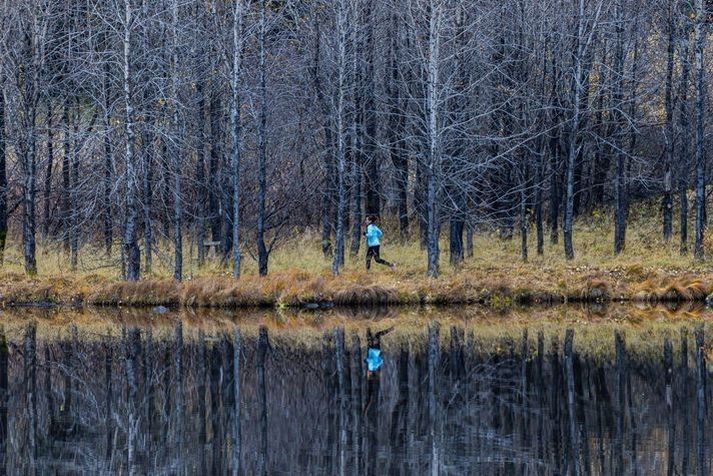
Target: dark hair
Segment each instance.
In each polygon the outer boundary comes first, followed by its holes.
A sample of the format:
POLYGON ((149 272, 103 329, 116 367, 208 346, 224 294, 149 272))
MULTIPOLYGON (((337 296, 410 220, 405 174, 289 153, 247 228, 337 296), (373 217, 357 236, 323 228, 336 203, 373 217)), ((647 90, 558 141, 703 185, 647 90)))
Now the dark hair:
POLYGON ((371 223, 375 223, 377 220, 377 216, 373 215, 368 215, 367 218, 367 222, 371 223))

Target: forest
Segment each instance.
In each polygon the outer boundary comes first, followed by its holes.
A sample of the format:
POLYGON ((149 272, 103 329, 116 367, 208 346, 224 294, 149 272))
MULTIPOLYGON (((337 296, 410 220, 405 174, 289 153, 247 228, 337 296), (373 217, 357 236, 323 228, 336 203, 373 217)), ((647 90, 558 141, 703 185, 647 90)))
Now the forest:
POLYGON ((255 259, 260 276, 268 274, 272 252, 309 231, 335 276, 363 249, 363 223, 366 216, 377 216, 387 225, 392 242, 419 243, 427 276, 439 277, 445 257, 455 267, 478 253, 476 236, 517 241, 520 260, 553 246, 569 261, 577 255, 575 222, 594 213, 612 214, 613 236, 604 235, 612 256, 625 251, 631 208, 641 201, 653 202, 658 236, 683 254, 705 259, 709 102, 709 3, 697 0, 0 0, 0 255, 16 246, 26 274, 35 275, 44 250, 55 250, 76 271, 86 256, 104 256, 103 263, 129 282, 151 274, 157 260, 168 262, 175 281, 185 279, 188 259, 198 267, 215 258, 237 278, 247 259, 255 259))

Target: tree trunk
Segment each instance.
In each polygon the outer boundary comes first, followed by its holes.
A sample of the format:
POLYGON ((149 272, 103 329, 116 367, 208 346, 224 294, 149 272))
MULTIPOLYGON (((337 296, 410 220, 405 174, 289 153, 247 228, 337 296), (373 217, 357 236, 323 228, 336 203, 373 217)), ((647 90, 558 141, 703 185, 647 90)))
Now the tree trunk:
POLYGON ((268 261, 269 255, 265 244, 266 196, 267 191, 266 180, 266 159, 267 106, 266 67, 266 9, 265 0, 261 0, 260 4, 259 49, 260 47, 259 59, 260 105, 258 140, 258 198, 257 231, 256 236, 258 255, 258 268, 260 276, 266 276, 268 272, 268 261))
POLYGON ((172 122, 171 126, 173 135, 171 142, 172 146, 171 162, 173 177, 173 222, 175 258, 174 263, 174 281, 182 281, 183 259, 182 220, 183 211, 182 206, 182 175, 180 155, 180 147, 177 146, 179 139, 180 126, 179 117, 178 72, 179 41, 178 34, 178 0, 173 0, 171 8, 172 50, 170 91, 172 103, 172 122))
POLYGON ((461 215, 460 214, 453 216, 450 220, 450 262, 452 266, 457 266, 463 262, 464 257, 463 234, 465 225, 461 215))
POLYGON ((4 74, 2 70, 2 65, 0 62, 0 268, 4 262, 4 254, 7 236, 7 230, 8 222, 7 218, 8 208, 7 204, 8 188, 6 164, 6 142, 5 119, 5 95, 4 74))
POLYGON ((70 249, 70 267, 72 271, 76 271, 78 263, 79 219, 78 200, 80 140, 79 135, 80 109, 79 97, 75 98, 76 104, 76 114, 73 126, 73 151, 71 155, 71 179, 70 198, 71 208, 70 249))
POLYGON ((22 170, 24 178, 23 187, 23 250, 25 269, 26 273, 32 276, 37 273, 36 256, 35 229, 35 209, 36 187, 36 141, 35 137, 36 115, 34 100, 30 99, 31 104, 28 105, 28 117, 24 120, 28 121, 29 128, 26 139, 26 150, 22 158, 22 170))
POLYGON ((338 275, 344 264, 345 219, 346 201, 345 172, 346 166, 344 121, 346 78, 346 62, 347 22, 348 14, 346 0, 338 0, 336 15, 337 38, 337 100, 335 113, 336 121, 337 157, 337 211, 335 241, 335 248, 332 265, 332 275, 338 275))
MULTIPOLYGON (((154 242, 153 225, 153 202, 154 174, 154 157, 160 157, 163 141, 156 141, 151 127, 152 117, 152 110, 147 109, 144 113, 146 123, 142 129, 142 156, 143 162, 142 187, 143 200, 142 201, 142 212, 144 236, 144 253, 145 259, 144 268, 147 275, 152 272, 154 242)), ((162 114, 157 114, 155 123, 158 127, 159 118, 162 114)), ((149 102, 148 94, 146 94, 145 101, 149 102)))
POLYGON ((205 124, 206 106, 205 83, 201 78, 196 85, 196 92, 198 96, 197 141, 196 181, 197 185, 196 223, 197 259, 198 268, 203 266, 205 261, 205 242, 206 232, 205 227, 206 205, 206 196, 207 188, 205 182, 205 166, 206 162, 205 152, 206 146, 205 139, 205 124))
POLYGON ((220 242, 222 238, 221 234, 222 230, 222 222, 223 218, 221 210, 222 187, 221 186, 221 166, 223 153, 222 146, 221 117, 222 108, 218 80, 213 80, 209 107, 210 121, 210 156, 208 178, 208 218, 211 230, 211 240, 220 242))
POLYGON ((688 95, 690 68, 689 45, 690 24, 686 11, 680 13, 682 24, 680 35, 680 48, 681 74, 678 97, 680 133, 680 151, 679 158, 680 166, 678 180, 678 190, 680 209, 680 255, 688 254, 688 198, 687 193, 690 162, 689 149, 691 136, 689 116, 689 106, 688 95))
POLYGON ((71 149, 70 126, 70 110, 69 97, 64 99, 63 108, 63 155, 61 171, 62 175, 62 194, 60 201, 63 246, 65 253, 69 253, 70 247, 70 233, 69 229, 71 220, 70 212, 71 204, 71 149))
POLYGON ((580 124, 581 104, 585 86, 583 66, 584 56, 588 44, 585 38, 585 0, 579 0, 579 12, 577 23, 577 48, 574 67, 573 88, 573 113, 569 141, 566 178, 566 191, 564 225, 564 246, 566 259, 570 260, 574 258, 574 250, 572 241, 574 214, 575 175, 576 161, 579 151, 578 140, 580 124))
POLYGON ((240 199, 240 137, 241 129, 240 110, 241 106, 240 87, 241 63, 243 47, 243 0, 236 0, 233 12, 233 23, 232 27, 233 39, 231 82, 231 103, 230 107, 231 135, 231 171, 232 201, 232 253, 233 263, 232 274, 234 278, 239 278, 241 261, 240 248, 240 215, 239 211, 240 199))
POLYGON ((113 177, 112 152, 110 134, 111 121, 110 112, 111 103, 110 94, 109 77, 110 73, 109 68, 109 62, 106 62, 104 68, 103 95, 104 93, 104 132, 103 136, 104 158, 104 172, 103 209, 102 213, 103 217, 103 225, 104 245, 107 256, 111 256, 113 240, 113 229, 112 206, 111 194, 113 186, 113 177))
POLYGON ((704 50, 705 36, 703 31, 705 11, 703 0, 696 0, 695 43, 696 97, 696 174, 696 193, 695 202, 696 212, 694 257, 700 261, 704 259, 704 240, 705 222, 704 218, 705 208, 704 129, 705 112, 704 107, 705 76, 704 63, 704 50))
POLYGON ((408 211, 408 159, 406 155, 405 132, 402 101, 400 100, 399 75, 399 41, 398 37, 399 25, 397 14, 392 14, 391 18, 389 70, 390 76, 388 84, 388 92, 390 113, 388 117, 389 145, 389 150, 392 163, 394 167, 394 179, 397 192, 397 206, 399 225, 399 234, 401 241, 405 241, 408 235, 409 220, 408 211))
POLYGON ((438 126, 439 113, 437 96, 440 79, 439 75, 440 51, 440 30, 441 12, 430 10, 429 15, 429 28, 427 60, 426 110, 425 108, 428 139, 428 162, 426 168, 426 198, 427 234, 427 273, 429 277, 434 278, 438 277, 439 271, 439 220, 437 204, 437 175, 440 171, 440 152, 438 126))
POLYGON ((667 63, 665 94, 666 128, 665 130, 666 156, 663 181, 664 195, 662 201, 663 227, 663 238, 665 242, 670 241, 672 234, 672 188, 673 184, 672 175, 672 168, 674 160, 674 146, 675 148, 673 117, 673 111, 674 107, 672 94, 673 84, 674 48, 675 23, 674 19, 675 11, 675 5, 673 1, 669 1, 668 6, 669 10, 668 15, 668 30, 667 63))
POLYGON ((367 215, 379 216, 381 212, 381 182, 378 157, 376 150, 377 113, 375 109, 375 100, 376 90, 374 56, 375 50, 374 19, 374 0, 366 0, 364 9, 365 17, 363 24, 366 29, 366 43, 363 49, 365 54, 364 63, 365 68, 363 85, 364 91, 363 116, 364 134, 362 138, 362 144, 365 160, 361 161, 365 170, 365 179, 364 183, 365 193, 365 211, 367 215))
MULTIPOLYGON (((613 153, 616 158, 615 199, 615 219, 614 250, 615 254, 621 253, 625 245, 626 221, 626 157, 623 149, 620 131, 615 131, 613 153)), ((613 77, 615 83, 612 102, 614 125, 617 129, 624 126, 622 114, 623 101, 624 63, 623 36, 624 22, 622 1, 619 1, 616 6, 616 41, 613 77)))
POLYGON ((47 112, 47 166, 45 176, 43 195, 43 206, 42 237, 43 241, 47 241, 49 233, 51 204, 50 204, 54 155, 53 132, 53 125, 52 121, 53 113, 53 109, 51 99, 48 99, 47 112))
POLYGON ((123 59, 122 63, 123 71, 123 84, 125 115, 125 121, 124 128, 126 148, 125 154, 126 166, 126 184, 125 223, 123 235, 123 245, 126 262, 125 280, 136 281, 140 278, 140 253, 137 238, 137 206, 136 202, 137 180, 134 152, 134 113, 132 93, 133 88, 131 74, 132 74, 131 61, 133 53, 131 44, 132 20, 133 10, 130 0, 124 0, 123 37, 123 59))

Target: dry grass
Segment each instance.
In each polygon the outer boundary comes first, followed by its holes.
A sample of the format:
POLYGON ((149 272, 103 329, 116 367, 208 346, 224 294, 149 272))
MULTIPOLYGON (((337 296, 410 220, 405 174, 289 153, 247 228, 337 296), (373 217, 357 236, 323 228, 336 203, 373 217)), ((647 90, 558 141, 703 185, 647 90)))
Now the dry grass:
MULTIPOLYGON (((521 303, 541 303, 573 301, 641 300, 645 301, 700 300, 713 290, 713 273, 707 264, 694 261, 691 256, 680 256, 677 242, 663 243, 660 220, 648 218, 659 214, 656 204, 643 204, 632 210, 626 250, 618 257, 612 253, 612 224, 609 216, 595 212, 577 222, 574 235, 576 259, 565 261, 561 245, 546 244, 543 256, 536 256, 532 242, 529 262, 520 260, 518 239, 503 241, 494 233, 481 233, 474 238, 475 254, 456 270, 447 264, 448 242, 443 241, 441 278, 434 280, 425 278, 426 256, 415 242, 402 243, 385 242, 382 251, 384 257, 397 263, 397 271, 376 265, 368 274, 363 268, 363 256, 350 257, 341 276, 335 279, 330 272, 330 262, 321 255, 318 233, 309 230, 279 247, 271 256, 269 277, 258 278, 255 263, 246 255, 242 280, 233 280, 215 257, 198 270, 190 244, 184 252, 186 280, 179 285, 170 280, 172 256, 168 245, 161 247, 155 256, 154 271, 139 284, 123 283, 118 277, 118 257, 108 258, 99 250, 86 245, 80 253, 80 270, 69 272, 67 257, 57 248, 40 247, 38 255, 39 275, 35 278, 24 277, 19 247, 15 241, 8 250, 5 265, 0 272, 0 302, 10 305, 35 302, 66 303, 89 303, 111 305, 182 305, 195 307, 300 306, 306 303, 331 303, 341 305, 387 304, 448 304, 481 303, 499 308, 521 303)), ((387 237, 393 234, 393 227, 385 223, 387 237)), ((713 240, 707 248, 713 252, 713 240)))

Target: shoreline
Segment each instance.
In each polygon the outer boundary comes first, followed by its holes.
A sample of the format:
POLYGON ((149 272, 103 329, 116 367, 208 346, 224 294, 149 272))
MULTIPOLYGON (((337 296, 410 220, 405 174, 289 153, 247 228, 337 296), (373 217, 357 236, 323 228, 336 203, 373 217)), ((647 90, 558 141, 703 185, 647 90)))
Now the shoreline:
POLYGON ((264 278, 247 276, 237 280, 223 276, 205 277, 178 283, 169 279, 148 279, 136 282, 127 282, 99 276, 69 277, 30 277, 14 274, 0 275, 0 307, 82 307, 151 308, 159 306, 169 308, 204 308, 227 309, 256 308, 321 310, 325 309, 388 306, 456 306, 473 305, 496 310, 520 306, 540 305, 626 303, 670 303, 705 302, 713 290, 713 276, 702 274, 658 273, 645 279, 623 278, 614 270, 599 270, 563 276, 520 275, 513 279, 489 275, 486 269, 481 273, 457 273, 434 280, 416 276, 373 275, 354 273, 338 277, 301 271, 277 273, 264 278))

